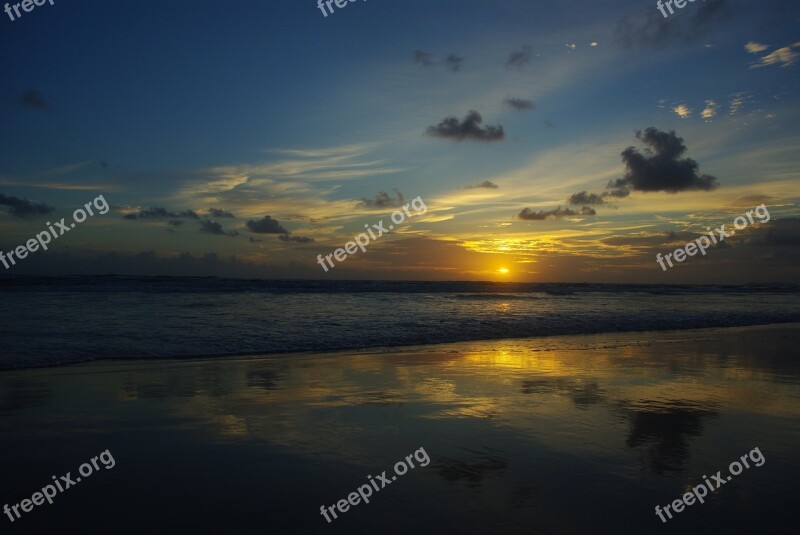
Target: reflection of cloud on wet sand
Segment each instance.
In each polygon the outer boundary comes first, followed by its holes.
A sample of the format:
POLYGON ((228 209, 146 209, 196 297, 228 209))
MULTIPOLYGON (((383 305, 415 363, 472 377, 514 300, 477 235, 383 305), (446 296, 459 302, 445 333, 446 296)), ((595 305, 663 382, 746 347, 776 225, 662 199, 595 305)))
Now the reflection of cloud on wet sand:
POLYGON ((620 404, 619 411, 630 419, 630 430, 626 443, 629 447, 643 452, 649 467, 655 472, 679 471, 683 469, 689 457, 690 450, 689 443, 690 438, 699 437, 702 433, 704 420, 716 417, 718 412, 710 409, 678 402, 667 406, 661 403, 636 402, 620 404))

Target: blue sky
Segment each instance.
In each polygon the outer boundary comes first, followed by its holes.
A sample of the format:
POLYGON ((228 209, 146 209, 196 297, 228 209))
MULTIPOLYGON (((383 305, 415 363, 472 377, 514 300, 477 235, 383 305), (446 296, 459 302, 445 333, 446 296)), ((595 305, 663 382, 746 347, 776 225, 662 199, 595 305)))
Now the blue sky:
POLYGON ((798 255, 798 60, 800 56, 800 6, 787 2, 695 1, 664 20, 652 2, 401 1, 358 0, 324 18, 314 2, 56 2, 12 20, 0 18, 0 111, 0 194, 53 207, 50 213, 18 218, 0 204, 0 248, 9 251, 41 229, 48 217, 58 219, 102 193, 114 208, 16 266, 16 273, 93 273, 125 270, 106 258, 111 251, 123 258, 153 252, 137 269, 145 273, 182 274, 166 261, 183 255, 215 255, 215 262, 184 273, 253 276, 646 282, 785 281, 796 279, 798 255), (620 154, 630 145, 647 154, 636 133, 652 127, 683 140, 685 157, 698 162, 697 175, 714 175, 719 186, 705 191, 690 184, 676 193, 668 192, 671 176, 660 174, 663 186, 646 192, 633 183, 628 196, 590 207, 596 214, 562 215, 570 195, 581 191, 602 194, 608 182, 627 173, 620 154), (329 273, 322 273, 315 258, 342 246, 366 224, 373 224, 397 207, 362 201, 397 189, 407 201, 422 196, 429 210, 329 273), (663 274, 653 259, 656 252, 670 252, 707 226, 726 222, 763 202, 774 217, 706 257, 663 274), (482 117, 476 130, 502 125, 503 139, 488 141, 468 131, 464 138, 429 133, 451 116, 461 128, 471 109, 482 117), (268 215, 305 242, 281 240, 275 233, 253 233, 247 223, 268 215), (124 218, 159 206, 172 213, 193 210, 200 216, 174 225, 159 217, 124 218), (203 219, 221 223, 225 233, 201 232, 203 219), (523 209, 552 215, 539 219, 519 217, 523 209), (234 218, 213 218, 211 207, 234 213, 234 218), (507 105, 508 97, 529 103, 524 110, 507 105), (486 181, 498 187, 466 188, 486 181))

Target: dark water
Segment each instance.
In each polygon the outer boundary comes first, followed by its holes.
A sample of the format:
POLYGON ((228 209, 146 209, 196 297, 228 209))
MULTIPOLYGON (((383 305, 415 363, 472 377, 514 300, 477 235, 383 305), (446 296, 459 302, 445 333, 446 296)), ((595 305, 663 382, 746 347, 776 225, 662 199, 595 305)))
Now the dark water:
POLYGON ((472 342, 390 352, 177 361, 100 362, 70 367, 8 371, 0 374, 0 465, 3 475, 0 503, 15 504, 49 482, 52 474, 76 473, 80 464, 108 448, 117 462, 113 469, 103 469, 13 523, 0 519, 9 533, 311 533, 484 534, 505 533, 612 534, 674 533, 781 534, 796 532, 797 481, 800 476, 800 363, 797 351, 800 335, 797 324, 787 326, 574 337, 551 340, 472 342), (320 514, 320 505, 332 505, 422 446, 431 462, 413 469, 328 525, 320 514), (752 466, 663 525, 654 512, 720 470, 757 447, 766 459, 761 467, 752 466))
POLYGON ((297 281, 256 281, 208 278, 79 277, 56 279, 0 279, 0 295, 5 303, 0 309, 0 368, 52 365, 99 359, 232 355, 363 348, 569 334, 656 330, 748 325, 800 321, 800 289, 796 286, 701 286, 400 282, 297 281))

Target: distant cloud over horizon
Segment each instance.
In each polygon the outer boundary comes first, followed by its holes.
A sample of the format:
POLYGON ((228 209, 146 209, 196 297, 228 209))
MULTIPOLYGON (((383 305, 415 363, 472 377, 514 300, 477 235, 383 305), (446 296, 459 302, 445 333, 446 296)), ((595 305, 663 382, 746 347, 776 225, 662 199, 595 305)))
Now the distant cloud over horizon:
POLYGON ((471 185, 466 186, 465 189, 477 189, 481 188, 488 189, 498 189, 500 186, 490 181, 486 180, 477 184, 471 185))
POLYGON ((9 207, 8 214, 20 218, 27 218, 38 215, 44 215, 53 212, 55 208, 44 203, 31 201, 31 200, 0 194, 0 205, 9 207))
POLYGON ((434 126, 429 126, 426 130, 426 134, 430 136, 445 138, 457 141, 470 140, 489 142, 499 141, 505 139, 505 135, 502 125, 481 127, 483 120, 481 116, 478 112, 473 110, 469 112, 462 122, 457 117, 453 116, 448 117, 438 124, 434 126))
POLYGON ((519 110, 536 110, 536 105, 533 101, 514 97, 506 97, 503 102, 507 106, 519 110))
POLYGON ((134 220, 141 219, 159 219, 170 218, 174 219, 179 218, 184 218, 199 219, 197 213, 192 210, 186 210, 177 213, 169 211, 162 207, 155 207, 147 209, 142 209, 138 212, 129 213, 123 216, 124 219, 134 220))
POLYGON ((253 233, 264 234, 291 234, 288 230, 281 226, 279 222, 268 215, 265 215, 262 219, 256 220, 251 220, 247 221, 246 225, 253 233))
POLYGON ((563 209, 559 206, 557 209, 546 211, 533 211, 529 208, 525 208, 519 213, 517 217, 522 220, 533 221, 542 221, 548 219, 559 219, 564 217, 583 216, 592 216, 596 215, 596 211, 588 206, 583 206, 579 212, 568 208, 563 209))

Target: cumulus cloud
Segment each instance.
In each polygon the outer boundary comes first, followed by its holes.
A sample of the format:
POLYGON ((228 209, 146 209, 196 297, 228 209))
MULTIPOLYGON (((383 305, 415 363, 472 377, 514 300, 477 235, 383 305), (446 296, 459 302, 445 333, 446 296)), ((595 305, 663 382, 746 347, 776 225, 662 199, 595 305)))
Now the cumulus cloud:
POLYGON ((413 62, 424 67, 433 67, 441 65, 453 72, 459 72, 465 59, 465 58, 452 53, 443 60, 441 61, 436 61, 430 53, 420 50, 415 50, 413 54, 413 62))
POLYGON ((524 45, 520 50, 511 52, 506 63, 506 67, 514 67, 521 68, 529 63, 530 61, 532 49, 529 45, 524 45))
POLYGON ((584 216, 592 216, 596 215, 596 211, 588 206, 583 206, 579 212, 568 208, 563 209, 559 206, 557 209, 548 211, 533 211, 529 208, 524 208, 517 216, 519 219, 533 221, 539 221, 549 219, 557 219, 565 217, 584 216))
POLYGON ((447 68, 451 70, 452 72, 456 72, 460 71, 463 62, 465 58, 457 56, 454 54, 450 54, 445 60, 445 64, 447 68))
POLYGON ((503 100, 505 105, 518 110, 531 110, 536 109, 536 105, 533 101, 519 98, 512 97, 508 97, 503 100))
POLYGON ((665 132, 649 126, 644 132, 638 131, 635 136, 648 146, 642 155, 635 147, 628 147, 621 154, 627 170, 623 178, 610 181, 607 188, 617 192, 617 196, 627 196, 627 190, 648 192, 653 191, 662 191, 670 193, 693 190, 701 190, 706 191, 714 189, 719 185, 715 176, 698 174, 698 163, 690 158, 680 158, 687 150, 682 138, 678 137, 674 131, 665 132))
POLYGON ((396 198, 392 198, 389 194, 384 191, 380 191, 374 200, 365 198, 362 198, 356 207, 367 208, 381 208, 398 207, 402 206, 404 202, 404 198, 402 194, 398 189, 393 189, 396 194, 396 198))
POLYGON ((0 205, 9 207, 8 213, 13 216, 20 218, 27 218, 39 215, 45 215, 55 210, 55 208, 43 203, 31 201, 27 199, 22 199, 17 197, 0 194, 0 205))
POLYGON ((604 196, 593 193, 589 193, 586 191, 581 191, 570 196, 567 202, 571 205, 601 205, 606 203, 604 196))
POLYGON ((707 120, 713 118, 717 113, 717 103, 713 100, 706 100, 706 108, 702 111, 701 116, 702 118, 707 120))
POLYGON ((756 54, 762 52, 768 48, 768 45, 761 44, 753 41, 749 41, 745 46, 745 48, 749 53, 756 54))
POLYGON ((490 142, 502 140, 506 137, 502 125, 481 127, 483 121, 481 115, 475 110, 469 112, 462 122, 456 117, 449 117, 444 120, 435 126, 429 126, 426 131, 426 135, 451 139, 456 141, 471 140, 490 142))
POLYGON ((686 104, 681 104, 673 108, 673 112, 681 118, 683 119, 691 117, 692 111, 686 104))
POLYGON ((421 50, 415 50, 413 54, 413 59, 415 63, 427 67, 435 65, 432 56, 428 53, 421 50))
POLYGON ((782 67, 787 67, 795 63, 800 55, 792 49, 800 47, 800 43, 795 43, 795 44, 777 49, 770 53, 760 58, 758 62, 750 67, 753 68, 763 67, 773 65, 779 65, 782 67))
POLYGON ((221 224, 213 220, 204 219, 199 221, 200 225, 200 232, 212 234, 216 235, 237 236, 239 232, 235 231, 225 231, 221 224))
POLYGON ((17 102, 21 107, 41 109, 42 110, 47 110, 52 109, 40 91, 34 89, 27 89, 21 94, 17 100, 17 102))
POLYGON ((279 222, 268 215, 265 215, 262 219, 256 220, 251 220, 247 221, 246 225, 253 233, 264 234, 289 234, 291 233, 282 226, 281 226, 279 222))
POLYGON ((193 210, 186 210, 178 213, 169 211, 162 207, 154 207, 147 209, 143 209, 136 213, 130 213, 123 216, 123 218, 132 220, 143 219, 187 218, 195 219, 199 219, 199 216, 193 210))
POLYGON ((290 236, 286 234, 278 235, 281 241, 287 242, 306 243, 310 243, 315 241, 313 238, 300 236, 290 236))
POLYGON ((481 188, 490 189, 496 189, 500 186, 490 181, 486 180, 477 184, 471 185, 466 186, 465 189, 477 189, 481 188))
POLYGON ((218 209, 213 207, 209 209, 209 213, 212 217, 221 218, 235 218, 235 215, 232 213, 223 209, 218 209))

